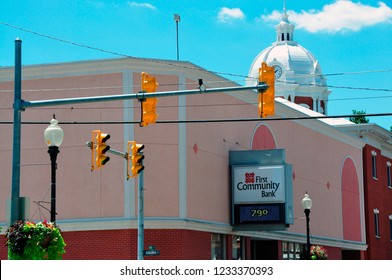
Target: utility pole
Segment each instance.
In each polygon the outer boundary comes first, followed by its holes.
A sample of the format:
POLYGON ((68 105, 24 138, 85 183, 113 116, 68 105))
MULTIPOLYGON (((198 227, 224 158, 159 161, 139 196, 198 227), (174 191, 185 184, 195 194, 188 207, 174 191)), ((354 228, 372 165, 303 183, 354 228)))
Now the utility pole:
POLYGON ((143 170, 139 173, 138 178, 138 252, 137 259, 139 260, 143 260, 144 258, 144 172, 143 170))
POLYGON ((22 105, 21 92, 22 86, 21 79, 22 75, 21 66, 21 46, 22 42, 18 37, 15 41, 15 50, 14 89, 14 102, 13 107, 14 111, 13 132, 13 146, 12 167, 13 165, 12 174, 11 201, 10 218, 10 223, 12 224, 21 219, 20 206, 20 170, 21 148, 21 119, 22 105))
POLYGON ((180 15, 178 14, 174 14, 174 19, 176 23, 176 37, 177 53, 177 62, 179 59, 179 35, 178 28, 180 20, 180 15))

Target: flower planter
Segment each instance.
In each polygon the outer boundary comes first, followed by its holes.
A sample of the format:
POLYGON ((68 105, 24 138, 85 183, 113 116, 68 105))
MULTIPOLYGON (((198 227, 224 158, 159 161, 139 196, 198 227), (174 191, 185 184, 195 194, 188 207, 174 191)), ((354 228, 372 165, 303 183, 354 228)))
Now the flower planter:
POLYGON ((65 252, 64 248, 66 245, 59 229, 53 223, 49 223, 45 221, 36 223, 28 221, 18 221, 11 226, 6 232, 6 237, 7 239, 6 244, 9 249, 9 259, 18 260, 57 260, 62 259, 62 256, 65 252))

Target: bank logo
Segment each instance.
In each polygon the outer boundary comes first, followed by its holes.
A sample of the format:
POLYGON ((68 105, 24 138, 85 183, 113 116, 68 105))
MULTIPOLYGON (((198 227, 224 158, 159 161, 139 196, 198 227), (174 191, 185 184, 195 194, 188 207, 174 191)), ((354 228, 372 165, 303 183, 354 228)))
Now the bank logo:
POLYGON ((245 183, 254 183, 255 181, 255 173, 253 172, 251 173, 245 173, 245 183))

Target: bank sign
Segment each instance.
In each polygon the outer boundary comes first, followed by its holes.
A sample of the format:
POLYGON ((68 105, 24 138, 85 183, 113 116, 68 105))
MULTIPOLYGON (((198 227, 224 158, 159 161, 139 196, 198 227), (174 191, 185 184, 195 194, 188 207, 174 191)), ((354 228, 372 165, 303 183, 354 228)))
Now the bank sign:
POLYGON ((244 167, 240 166, 233 167, 233 200, 234 204, 244 204, 277 203, 285 203, 285 186, 284 165, 277 165, 275 166, 248 166, 244 167))

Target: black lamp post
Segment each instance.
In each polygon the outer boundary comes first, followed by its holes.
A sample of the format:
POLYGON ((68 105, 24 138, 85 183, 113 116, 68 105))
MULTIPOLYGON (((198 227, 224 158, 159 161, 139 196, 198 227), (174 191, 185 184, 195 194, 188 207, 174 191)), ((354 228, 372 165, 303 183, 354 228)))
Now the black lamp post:
POLYGON ((309 216, 310 214, 310 210, 312 206, 312 201, 307 193, 305 193, 304 197, 302 200, 302 206, 304 210, 306 217, 306 228, 307 234, 306 253, 306 259, 310 260, 311 259, 310 252, 310 246, 311 248, 310 239, 310 229, 309 224, 310 220, 309 216))
POLYGON ((50 123, 52 123, 45 129, 44 136, 45 140, 48 147, 48 152, 50 156, 51 164, 51 208, 50 212, 51 216, 50 222, 55 223, 56 219, 56 174, 57 164, 56 162, 59 151, 59 147, 63 140, 64 133, 60 126, 58 126, 58 122, 53 115, 53 118, 50 123))

